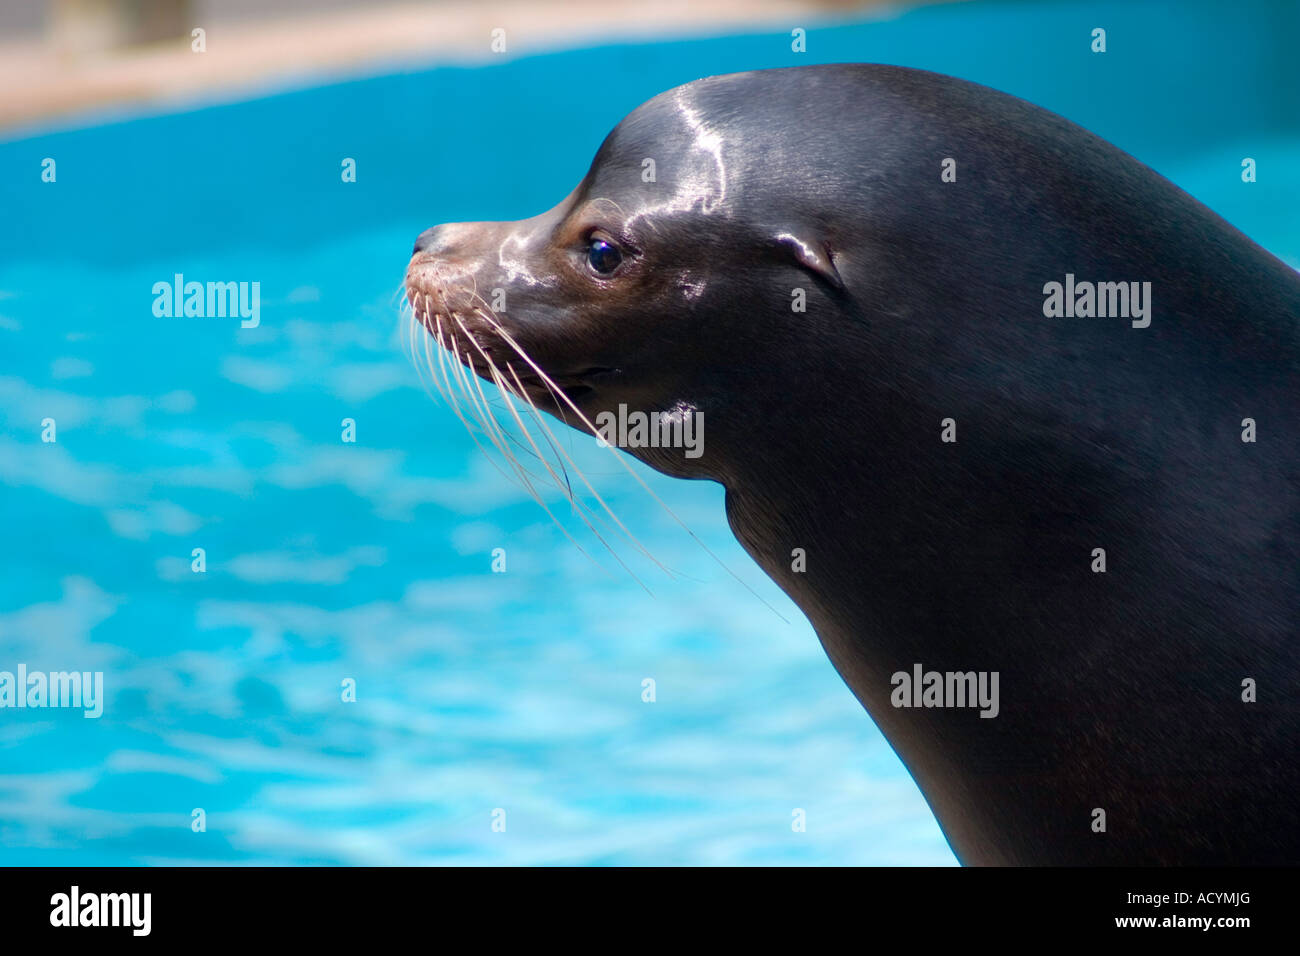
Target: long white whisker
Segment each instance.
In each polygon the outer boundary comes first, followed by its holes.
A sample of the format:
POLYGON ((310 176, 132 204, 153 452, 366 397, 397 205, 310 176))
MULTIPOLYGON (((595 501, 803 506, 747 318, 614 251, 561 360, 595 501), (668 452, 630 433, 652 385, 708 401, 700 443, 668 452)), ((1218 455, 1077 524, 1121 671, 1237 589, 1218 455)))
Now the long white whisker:
MULTIPOLYGON (((556 445, 553 435, 535 407, 529 401, 528 405, 539 424, 552 439, 552 446, 567 459, 582 482, 617 526, 632 542, 639 551, 671 577, 674 572, 657 559, 624 525, 587 478, 585 474, 575 461, 556 445)), ((507 363, 507 368, 514 377, 521 394, 525 390, 514 367, 507 363)))
MULTIPOLYGON (((561 481, 536 444, 510 398, 512 387, 502 379, 490 357, 459 318, 454 316, 454 320, 469 340, 473 343, 489 366, 502 396, 522 433, 532 447, 533 452, 575 506, 586 512, 585 507, 574 494, 571 487, 561 481)), ((672 578, 673 572, 653 555, 620 520, 573 460, 569 458, 569 462, 582 481, 616 525, 641 553, 672 578)), ((506 364, 519 386, 518 395, 544 430, 553 450, 564 457, 568 457, 556 444, 554 436, 531 401, 527 399, 521 382, 513 367, 506 364)), ((622 565, 622 561, 584 513, 579 512, 579 516, 622 565)), ((625 568, 632 574, 631 570, 624 564, 625 568)))
MULTIPOLYGON (((485 398, 481 409, 474 395, 474 390, 458 357, 453 360, 444 356, 447 351, 456 356, 457 348, 454 330, 449 328, 452 343, 449 347, 444 343, 444 352, 439 353, 439 360, 449 362, 454 370, 458 386, 474 408, 479 428, 498 450, 527 492, 550 516, 568 537, 568 532, 550 510, 533 484, 532 479, 539 478, 525 468, 505 442, 506 436, 494 419, 485 398)), ((579 545, 579 549, 591 559, 589 554, 579 545)), ((466 427, 470 429, 473 438, 471 426, 466 421, 466 427)))
MULTIPOLYGON (((633 578, 650 594, 649 590, 622 560, 601 534, 589 518, 586 506, 569 492, 567 498, 575 508, 575 512, 588 528, 633 578)), ((561 484, 559 477, 533 440, 529 431, 511 403, 510 411, 522 432, 532 448, 532 453, 542 464, 557 485, 561 484)), ((471 380, 478 393, 487 412, 486 419, 496 426, 499 437, 493 439, 494 443, 503 453, 508 455, 503 446, 506 434, 495 421, 490 410, 490 404, 481 386, 479 377, 465 374, 466 379, 471 380)), ((459 319, 454 318, 469 340, 478 350, 488 365, 499 389, 503 391, 503 397, 509 405, 509 397, 505 394, 500 374, 488 354, 459 319)), ((564 533, 572 539, 567 530, 552 514, 553 519, 564 533)), ((533 491, 530 484, 530 490, 535 498, 540 499, 540 495, 533 491)), ((523 467, 515 464, 517 472, 523 467)), ((521 474, 521 479, 528 480, 521 474)), ((469 361, 469 353, 465 358, 469 361)))
MULTIPOLYGON (((499 371, 485 355, 495 381, 504 398, 508 408, 518 426, 536 452, 553 479, 559 484, 560 480, 554 470, 541 454, 509 395, 509 390, 499 371)), ((616 551, 588 518, 586 506, 576 498, 570 496, 570 500, 576 507, 576 512, 586 525, 616 560, 648 594, 654 595, 650 590, 621 558, 616 551)))
MULTIPOLYGON (((441 321, 440 316, 437 320, 437 335, 440 347, 438 357, 439 366, 447 386, 447 393, 449 407, 462 423, 472 440, 496 470, 508 480, 514 480, 497 463, 495 459, 479 441, 475 434, 475 426, 465 417, 451 392, 451 383, 444 366, 445 346, 443 342, 441 328, 441 321)), ((530 488, 526 486, 532 496, 540 502, 539 496, 530 488)), ((503 451, 507 461, 511 461, 510 455, 503 451)))
MULTIPOLYGON (((637 482, 692 539, 724 570, 785 623, 790 622, 782 615, 727 566, 672 510, 636 473, 611 444, 605 443, 620 464, 637 482)), ((593 435, 599 437, 598 431, 586 416, 576 405, 531 358, 496 320, 494 316, 489 313, 481 316, 493 325, 494 329, 529 365, 541 380, 555 387, 565 402, 593 435)))

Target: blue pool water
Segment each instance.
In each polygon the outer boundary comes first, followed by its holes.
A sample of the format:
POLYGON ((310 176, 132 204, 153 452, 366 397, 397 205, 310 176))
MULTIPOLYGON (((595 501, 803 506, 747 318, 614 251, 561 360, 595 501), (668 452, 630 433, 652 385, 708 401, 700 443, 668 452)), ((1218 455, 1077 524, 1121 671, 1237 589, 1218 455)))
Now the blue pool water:
POLYGON ((911 779, 826 661, 808 624, 741 552, 724 524, 720 488, 639 473, 763 600, 734 583, 588 439, 564 438, 616 510, 678 578, 635 565, 653 596, 608 558, 589 562, 527 497, 492 469, 448 410, 429 398, 402 344, 394 297, 414 235, 437 221, 528 216, 551 206, 577 183, 605 132, 642 99, 697 76, 767 66, 863 59, 925 67, 987 83, 1061 112, 1152 164, 1293 265, 1300 265, 1300 12, 1294 3, 964 3, 810 30, 808 54, 793 55, 783 33, 573 51, 486 67, 403 73, 218 106, 34 134, 0 144, 0 669, 103 671, 106 705, 97 721, 70 710, 0 710, 0 864, 838 863, 952 864, 953 858, 911 779), (261 321, 155 318, 151 287, 174 276, 261 283, 261 321), (1089 31, 1107 28, 1109 53, 1089 53, 1089 31), (1259 182, 1240 182, 1243 156, 1258 160, 1259 182), (341 158, 357 159, 358 182, 340 182, 341 158), (491 573, 491 551, 506 548, 508 572, 491 573), (206 549, 207 573, 191 572, 191 549, 206 549), (57 160, 57 182, 39 181, 43 158, 57 160), (342 419, 356 420, 357 442, 340 441, 342 419), (42 420, 56 420, 57 443, 41 442, 42 420), (642 702, 643 679, 655 679, 657 701, 642 702), (791 830, 794 809, 806 811, 806 833, 791 830), (356 681, 356 703, 339 699, 347 678, 356 681), (191 830, 193 809, 205 810, 206 832, 191 830), (506 832, 491 829, 495 809, 506 810, 506 832))

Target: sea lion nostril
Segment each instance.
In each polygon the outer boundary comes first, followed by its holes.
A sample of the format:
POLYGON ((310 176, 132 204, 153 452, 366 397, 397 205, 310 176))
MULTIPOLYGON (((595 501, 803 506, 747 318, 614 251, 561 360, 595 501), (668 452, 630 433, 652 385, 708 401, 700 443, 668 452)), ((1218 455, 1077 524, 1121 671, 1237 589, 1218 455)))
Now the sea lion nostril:
POLYGON ((439 233, 441 226, 435 226, 423 231, 417 238, 413 247, 412 254, 413 255, 429 251, 436 246, 439 233))

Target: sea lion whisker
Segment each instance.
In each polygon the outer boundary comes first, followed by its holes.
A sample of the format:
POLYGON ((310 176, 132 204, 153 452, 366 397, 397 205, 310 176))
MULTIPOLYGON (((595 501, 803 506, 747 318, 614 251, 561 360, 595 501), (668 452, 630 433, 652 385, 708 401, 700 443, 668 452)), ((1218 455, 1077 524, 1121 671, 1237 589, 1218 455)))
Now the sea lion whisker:
POLYGON ((418 318, 413 307, 407 306, 411 309, 409 317, 399 313, 399 322, 405 326, 405 331, 402 336, 403 350, 407 354, 417 373, 421 386, 427 395, 432 398, 434 394, 430 387, 430 380, 440 393, 441 389, 435 376, 426 377, 426 370, 421 359, 421 347, 416 345, 417 339, 416 328, 418 324, 418 318))
POLYGON ((390 304, 399 300, 405 300, 408 292, 407 277, 404 275, 402 279, 398 282, 397 286, 390 300, 390 304))
MULTIPOLYGON (((445 355, 449 348, 443 337, 441 326, 441 316, 436 318, 438 343, 441 347, 438 352, 438 363, 448 389, 449 405, 462 423, 476 445, 494 467, 508 480, 514 480, 497 463, 478 440, 475 434, 476 426, 501 453, 512 468, 519 468, 509 450, 498 443, 490 428, 485 428, 482 422, 477 420, 480 414, 478 410, 473 410, 477 422, 471 423, 461 409, 452 392, 452 385, 446 366, 445 355)), ((537 495, 531 488, 527 489, 536 500, 537 495)))
MULTIPOLYGON (((509 481, 513 480, 510 475, 505 472, 493 457, 486 450, 475 435, 475 429, 460 410, 459 406, 451 395, 450 390, 450 381, 447 382, 448 389, 449 407, 464 426, 471 439, 484 455, 491 465, 509 481)), ((443 350, 439 349, 439 362, 442 366, 443 350)), ((530 489, 530 494, 537 497, 530 489)), ((444 376, 446 368, 442 369, 444 376)), ((438 331, 440 339, 442 334, 438 331)))
MULTIPOLYGON (((531 479, 539 477, 534 475, 523 466, 504 443, 506 434, 494 417, 488 415, 484 422, 485 426, 490 423, 484 431, 514 471, 519 482, 535 501, 542 508, 561 531, 586 557, 603 570, 605 569, 573 536, 548 506, 534 486, 531 479), (497 434, 493 434, 494 427, 497 434)), ((607 549, 612 550, 595 529, 588 522, 588 526, 607 549)), ((481 386, 475 380, 474 386, 482 396, 481 386)), ((545 459, 538 458, 546 465, 545 459)), ((483 402, 486 406, 486 396, 483 402)), ((644 584, 638 581, 644 589, 644 584)))
MULTIPOLYGON (((485 355, 496 384, 511 412, 519 423, 521 429, 531 442, 531 435, 524 422, 520 421, 510 396, 513 392, 525 402, 541 428, 552 450, 556 453, 559 463, 563 469, 563 461, 558 457, 564 453, 557 445, 555 437, 536 408, 526 396, 515 391, 513 386, 505 379, 490 358, 485 355)), ((593 521, 605 524, 599 513, 586 504, 574 491, 565 469, 565 478, 562 484, 559 477, 539 452, 539 456, 555 481, 580 517, 599 538, 593 521)), ((570 462, 581 477, 581 472, 576 463, 570 462)), ((643 553, 653 561, 654 557, 642 548, 643 553)), ((634 543, 640 544, 633 539, 634 543)))
MULTIPOLYGON (((648 595, 654 596, 649 588, 630 568, 587 516, 588 508, 578 499, 572 496, 568 499, 577 507, 576 512, 588 529, 601 543, 611 555, 648 595)), ((493 364, 491 370, 499 388, 506 397, 506 402, 520 429, 532 443, 531 435, 508 396, 507 384, 502 378, 499 371, 493 364)), ((550 473, 552 478, 558 481, 558 477, 538 451, 538 456, 550 473)), ((572 540, 572 536, 560 525, 562 531, 572 540)), ((559 523, 552 514, 552 519, 559 523)))
MULTIPOLYGON (((564 478, 562 482, 532 439, 527 429, 521 421, 520 426, 532 447, 524 450, 533 455, 541 462, 551 476, 561 488, 566 497, 575 508, 585 508, 584 504, 576 498, 568 478, 568 474, 559 458, 560 452, 556 446, 552 436, 548 435, 547 439, 561 466, 564 471, 564 478)), ((499 380, 499 373, 489 354, 469 332, 458 318, 456 320, 478 350, 493 372, 494 379, 498 379, 497 384, 499 391, 510 387, 507 382, 499 380)), ((479 382, 479 376, 474 376, 473 381, 485 406, 490 404, 479 382)), ((507 438, 523 447, 516 436, 507 433, 498 425, 502 436, 507 438)), ((529 402, 534 415, 538 415, 537 410, 531 405, 531 401, 524 396, 519 396, 525 401, 529 402)), ((590 523, 584 515, 580 516, 590 527, 590 523)), ((506 403, 510 400, 503 393, 502 398, 506 403)))
MULTIPOLYGON (((449 397, 444 390, 434 365, 430 347, 430 336, 423 334, 425 327, 418 314, 413 303, 408 303, 411 310, 411 316, 408 326, 412 359, 417 368, 422 384, 427 392, 429 387, 425 383, 424 366, 427 365, 430 380, 445 403, 450 404, 449 397), (416 347, 417 335, 421 345, 416 347), (420 360, 422 356, 424 360, 423 365, 420 360)), ((428 295, 424 294, 426 310, 424 314, 429 315, 428 304, 428 295)))
MULTIPOLYGON (((410 314, 407 326, 407 334, 410 345, 410 354, 419 372, 423 383, 426 367, 432 380, 440 395, 443 393, 432 365, 429 361, 427 337, 421 336, 420 331, 423 327, 417 307, 408 299, 410 314)), ((424 295, 426 306, 427 314, 427 295, 424 295)))
MULTIPOLYGON (((447 331, 450 344, 443 347, 453 358, 444 369, 460 392, 462 400, 468 407, 479 430, 491 437, 491 429, 485 420, 490 413, 479 407, 472 388, 466 379, 458 355, 459 347, 455 331, 449 324, 447 331)), ((512 453, 506 448, 501 447, 502 454, 514 465, 512 453)), ((440 352, 439 357, 440 362, 444 361, 444 355, 440 352)))
MULTIPOLYGON (((568 501, 572 510, 588 527, 593 533, 605 543, 595 525, 608 525, 607 521, 578 496, 568 478, 568 473, 558 455, 559 449, 550 435, 547 440, 553 451, 557 451, 557 461, 563 471, 563 481, 552 468, 548 468, 552 479, 568 501)), ((514 387, 501 375, 500 370, 488 359, 496 385, 502 394, 503 404, 509 401, 504 393, 514 391, 514 387)), ((529 429, 521 422, 521 429, 527 434, 529 429)), ((539 418, 539 425, 546 429, 544 421, 539 418)), ((534 416, 538 416, 538 412, 532 408, 534 416)), ((607 548, 613 552, 612 548, 606 543, 607 548)))
MULTIPOLYGON (((573 427, 569 422, 565 409, 560 397, 557 387, 545 379, 539 379, 540 383, 544 386, 554 401, 558 415, 563 424, 573 427)), ((535 406, 534 402, 526 394, 517 372, 510 363, 506 362, 506 366, 511 372, 523 393, 521 397, 535 406)))
MULTIPOLYGON (((467 337, 479 352, 484 360, 490 367, 495 368, 489 351, 471 333, 459 316, 454 316, 455 320, 467 337)), ((556 447, 552 435, 548 435, 548 441, 564 474, 564 478, 562 483, 557 478, 557 484, 563 484, 561 489, 572 502, 574 499, 574 495, 567 471, 556 447)), ((522 400, 528 404, 536 417, 538 413, 535 404, 523 391, 515 394, 522 400)), ((539 460, 543 457, 538 453, 539 460)), ((507 388, 511 387, 507 381, 507 388)), ((485 404, 488 399, 484 398, 485 404)))
MULTIPOLYGON (((541 417, 540 413, 530 402, 530 407, 540 426, 548 436, 554 449, 568 461, 579 478, 622 532, 629 538, 640 552, 671 577, 676 573, 660 561, 628 530, 588 479, 578 464, 559 447, 553 433, 541 417)), ((522 390, 523 386, 515 369, 507 362, 507 367, 522 390)))
MULTIPOLYGON (((454 360, 448 360, 459 388, 464 394, 472 409, 478 426, 502 455, 513 470, 522 477, 540 480, 540 476, 525 467, 507 441, 511 441, 523 447, 514 436, 506 432, 497 421, 485 396, 481 405, 474 393, 475 388, 459 359, 459 346, 454 330, 448 327, 452 345, 447 348, 454 360)), ((529 485, 528 491, 535 499, 540 501, 540 495, 529 485)), ((440 352, 440 361, 444 355, 440 352)))
MULTIPOLYGON (((465 325, 458 315, 454 312, 447 310, 447 314, 450 319, 455 320, 456 324, 460 325, 460 329, 464 332, 466 337, 471 341, 476 348, 489 363, 491 362, 490 356, 478 340, 473 335, 465 325)), ((519 447, 520 450, 527 454, 534 454, 534 450, 526 448, 520 440, 505 429, 500 428, 500 432, 512 442, 519 447)), ((484 393, 483 395, 480 388, 480 394, 486 410, 486 415, 491 415, 491 403, 484 393)), ((566 490, 567 497, 572 500, 573 497, 572 490, 566 490)), ((485 308, 487 303, 480 297, 477 294, 473 294, 483 303, 485 308)), ((568 485, 568 473, 566 470, 564 484, 568 485)), ((459 349, 451 349, 452 354, 458 354, 459 349)), ((448 326, 448 329, 453 333, 456 331, 448 326)), ((461 359, 457 358, 455 362, 459 364, 461 359)), ((462 369, 458 369, 458 374, 464 370, 462 369)), ((532 399, 526 399, 525 397, 524 401, 532 401, 532 399)), ((469 376, 467 374, 467 389, 469 376)), ((541 454, 536 456, 541 459, 541 454)), ((563 471, 563 463, 559 465, 561 466, 563 471)))
MULTIPOLYGON (((565 461, 575 469, 584 484, 613 520, 616 526, 641 553, 671 577, 676 573, 656 558, 616 516, 576 463, 559 445, 558 440, 543 418, 524 388, 516 370, 507 363, 507 367, 518 385, 518 389, 501 375, 490 355, 477 341, 458 317, 454 320, 478 350, 491 369, 496 384, 517 423, 532 447, 531 452, 538 458, 574 508, 579 517, 624 567, 632 573, 596 528, 593 520, 605 524, 599 513, 588 507, 576 494, 569 478, 565 461), (527 404, 543 433, 564 474, 563 480, 556 473, 531 437, 528 428, 516 411, 510 398, 511 392, 527 404)), ((475 376, 474 382, 486 406, 488 402, 475 376)), ((554 395, 556 390, 548 383, 547 389, 554 395)))
MULTIPOLYGON (((561 531, 587 559, 607 573, 607 569, 572 535, 544 501, 534 482, 538 477, 523 465, 506 441, 524 447, 517 437, 507 432, 496 420, 486 396, 475 382, 482 404, 476 398, 458 357, 453 366, 455 376, 448 369, 448 355, 458 355, 458 347, 454 329, 449 324, 445 335, 442 326, 442 313, 454 317, 444 300, 441 309, 434 310, 428 293, 423 293, 426 322, 421 322, 412 304, 410 329, 413 341, 417 323, 430 334, 423 335, 424 351, 436 387, 481 452, 502 476, 519 484, 548 515, 561 531), (474 434, 480 430, 501 455, 514 474, 508 474, 474 434), (463 409, 453 394, 452 377, 468 402, 470 409, 463 409), (434 340, 439 348, 436 368, 432 351, 434 340), (434 329, 428 330, 427 320, 432 317, 434 329), (475 420, 471 422, 467 414, 471 409, 475 420)), ((570 487, 565 495, 576 508, 581 520, 622 565, 622 561, 592 522, 589 511, 581 501, 575 501, 570 487)), ((552 480, 559 480, 535 446, 528 454, 535 454, 547 469, 552 480)), ((478 343, 466 328, 466 335, 477 348, 478 343)), ((637 583, 650 594, 644 583, 637 579, 637 583)), ((624 566, 636 580, 636 575, 624 566)))
MULTIPOLYGON (((490 401, 482 389, 479 377, 465 375, 465 385, 483 424, 499 439, 493 442, 503 454, 512 460, 512 465, 524 470, 533 479, 540 481, 542 477, 528 469, 519 461, 517 453, 508 445, 513 445, 526 454, 537 458, 549 470, 546 460, 524 444, 518 437, 504 428, 496 417, 490 401), (478 398, 473 394, 476 390, 478 398)), ((464 370, 458 370, 459 375, 464 370)))
MULTIPOLYGON (((626 564, 592 521, 599 518, 574 494, 571 486, 561 480, 536 443, 509 396, 509 388, 487 352, 458 317, 452 314, 452 318, 486 361, 507 407, 531 447, 531 452, 565 493, 579 518, 618 562, 648 594, 654 594, 626 564)), ((532 473, 527 471, 503 442, 507 437, 517 443, 518 439, 508 433, 496 422, 478 376, 469 377, 458 357, 454 367, 463 387, 468 391, 471 381, 482 402, 481 411, 488 436, 514 469, 531 495, 544 509, 564 534, 572 541, 577 542, 549 508, 542 501, 529 479, 532 473)), ((530 402, 529 407, 540 422, 539 412, 530 402)), ((558 452, 551 435, 547 437, 552 449, 558 452)), ((473 365, 470 354, 465 352, 466 364, 473 365)), ((580 550, 590 559, 594 561, 593 557, 579 545, 580 550)), ((449 327, 449 331, 455 343, 455 331, 449 327)), ((453 344, 452 353, 458 355, 458 348, 453 344)), ((480 409, 478 402, 474 402, 476 409, 480 409)))
MULTIPOLYGON (((788 624, 788 620, 717 556, 689 527, 645 482, 620 455, 612 444, 605 443, 619 463, 667 514, 722 568, 782 621, 788 624)), ((545 371, 541 369, 505 329, 489 317, 496 332, 526 361, 541 380, 559 388, 545 371)), ((592 434, 599 437, 598 430, 567 394, 560 390, 563 400, 592 434)))

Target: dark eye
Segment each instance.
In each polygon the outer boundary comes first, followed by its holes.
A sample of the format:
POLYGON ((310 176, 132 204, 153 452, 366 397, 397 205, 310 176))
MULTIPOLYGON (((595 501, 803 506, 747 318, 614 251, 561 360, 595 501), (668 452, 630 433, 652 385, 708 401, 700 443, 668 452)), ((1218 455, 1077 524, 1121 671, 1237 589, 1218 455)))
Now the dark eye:
POLYGON ((592 269, 599 274, 608 275, 612 273, 622 261, 622 254, 618 248, 604 239, 592 237, 588 247, 588 260, 592 269))

